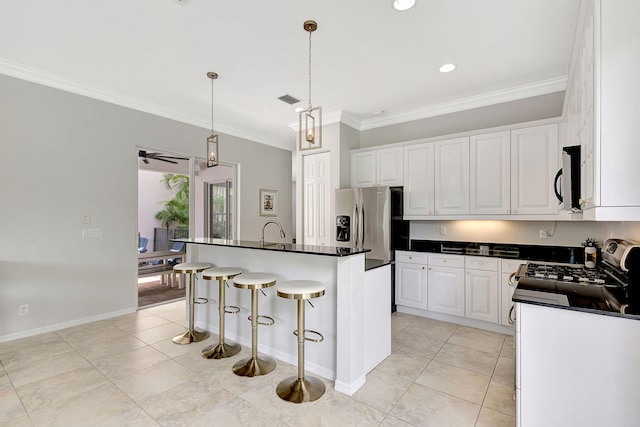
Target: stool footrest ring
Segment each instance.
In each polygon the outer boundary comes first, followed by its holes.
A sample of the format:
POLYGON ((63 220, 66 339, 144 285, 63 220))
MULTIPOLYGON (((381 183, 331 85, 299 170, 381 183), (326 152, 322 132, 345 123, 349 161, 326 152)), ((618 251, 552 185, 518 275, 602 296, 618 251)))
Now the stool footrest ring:
MULTIPOLYGON (((268 326, 272 326, 275 322, 275 321, 272 317, 264 315, 258 315, 257 318, 257 324, 259 325, 268 326), (266 320, 269 322, 260 321, 261 318, 266 320)), ((248 320, 252 322, 252 316, 248 316, 248 320)))
POLYGON ((195 297, 194 299, 194 303, 197 304, 206 304, 210 301, 206 298, 200 297, 195 297))
POLYGON ((236 306, 231 306, 225 306, 224 308, 224 312, 228 314, 236 314, 240 312, 240 308, 236 306))
MULTIPOLYGON (((324 340, 324 336, 319 332, 315 331, 316 330, 305 329, 304 332, 304 340, 308 341, 317 342, 321 342, 324 340), (307 336, 307 333, 318 336, 320 338, 312 338, 307 336)), ((298 335, 298 331, 294 329, 293 334, 297 337, 298 335)))

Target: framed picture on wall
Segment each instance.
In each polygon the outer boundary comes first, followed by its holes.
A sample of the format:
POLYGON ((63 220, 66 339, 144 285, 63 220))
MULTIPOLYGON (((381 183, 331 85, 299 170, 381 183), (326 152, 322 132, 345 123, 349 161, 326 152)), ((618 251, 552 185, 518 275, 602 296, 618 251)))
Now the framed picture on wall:
POLYGON ((275 190, 260 189, 260 210, 259 212, 260 216, 278 216, 278 192, 275 190))

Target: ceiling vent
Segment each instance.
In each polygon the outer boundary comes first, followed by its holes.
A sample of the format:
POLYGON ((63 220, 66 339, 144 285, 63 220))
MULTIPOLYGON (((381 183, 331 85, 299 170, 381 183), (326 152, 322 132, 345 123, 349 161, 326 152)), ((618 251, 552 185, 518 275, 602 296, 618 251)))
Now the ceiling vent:
POLYGON ((297 103, 301 101, 290 95, 284 95, 278 98, 278 99, 290 105, 296 104, 297 103))

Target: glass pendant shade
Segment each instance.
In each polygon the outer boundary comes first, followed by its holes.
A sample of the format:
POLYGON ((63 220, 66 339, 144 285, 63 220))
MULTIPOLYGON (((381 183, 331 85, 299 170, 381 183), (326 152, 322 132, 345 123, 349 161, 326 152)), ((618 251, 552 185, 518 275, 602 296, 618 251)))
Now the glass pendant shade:
POLYGON ((302 111, 299 114, 299 148, 301 151, 320 148, 322 147, 322 115, 321 106, 312 107, 302 111))
POLYGON ((218 135, 212 133, 207 139, 207 167, 212 167, 218 165, 218 135))

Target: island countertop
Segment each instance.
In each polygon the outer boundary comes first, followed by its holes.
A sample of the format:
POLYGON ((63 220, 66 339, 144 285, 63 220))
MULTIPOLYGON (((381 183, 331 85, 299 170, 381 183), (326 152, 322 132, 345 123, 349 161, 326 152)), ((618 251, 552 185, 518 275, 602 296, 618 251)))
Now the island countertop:
POLYGON ((195 244, 219 246, 234 247, 248 249, 252 249, 293 253, 299 253, 328 256, 341 257, 366 253, 371 249, 362 249, 346 247, 323 246, 294 244, 288 243, 266 242, 263 243, 255 241, 219 239, 202 237, 196 238, 170 239, 175 242, 183 242, 189 244, 195 244))

